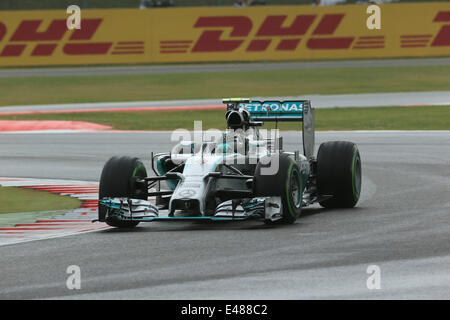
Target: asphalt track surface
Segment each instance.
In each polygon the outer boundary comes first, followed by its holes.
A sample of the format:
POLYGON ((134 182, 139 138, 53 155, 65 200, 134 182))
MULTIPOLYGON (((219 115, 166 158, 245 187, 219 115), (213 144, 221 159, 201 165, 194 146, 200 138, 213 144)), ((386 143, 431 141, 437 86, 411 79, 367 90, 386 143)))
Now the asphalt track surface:
MULTIPOLYGON (((304 210, 303 215, 294 225, 270 227, 254 222, 210 224, 180 223, 140 224, 133 232, 114 229, 0 247, 0 299, 30 298, 71 299, 300 299, 391 299, 450 299, 450 234, 450 198, 450 131, 406 132, 357 132, 317 132, 317 144, 329 140, 347 140, 357 142, 362 157, 363 180, 361 200, 356 208, 330 211, 316 206, 304 210), (81 290, 68 290, 66 269, 70 264, 81 267, 81 290), (369 265, 378 265, 381 271, 381 289, 369 290, 365 284, 370 275, 366 272, 369 265)), ((150 151, 167 151, 173 146, 168 132, 100 132, 98 133, 0 134, 0 176, 58 178, 98 181, 104 162, 112 155, 136 155, 148 162, 150 151)), ((300 133, 286 132, 284 143, 288 151, 299 147, 300 133)))
POLYGON ((159 65, 137 66, 133 65, 127 66, 116 66, 110 67, 106 66, 92 67, 93 66, 79 67, 25 68, 8 68, 0 69, 0 78, 22 77, 63 76, 109 75, 151 74, 183 73, 204 72, 246 72, 261 70, 311 69, 332 68, 374 67, 424 66, 431 66, 450 65, 450 57, 439 57, 437 58, 420 58, 398 59, 380 59, 348 60, 293 62, 269 62, 247 63, 197 64, 159 65))

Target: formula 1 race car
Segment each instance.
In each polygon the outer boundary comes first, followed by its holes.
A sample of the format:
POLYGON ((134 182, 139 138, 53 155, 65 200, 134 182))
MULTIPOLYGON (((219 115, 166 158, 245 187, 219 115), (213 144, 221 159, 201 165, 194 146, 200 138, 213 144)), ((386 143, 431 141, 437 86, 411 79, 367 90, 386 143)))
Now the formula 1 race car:
POLYGON ((194 220, 219 220, 233 221, 249 219, 258 219, 267 223, 293 223, 299 216, 303 208, 317 202, 325 208, 353 208, 359 199, 361 187, 361 158, 357 147, 354 143, 343 141, 329 141, 321 144, 315 158, 314 153, 315 142, 314 111, 309 100, 293 101, 252 101, 248 99, 224 99, 223 103, 227 105, 226 118, 228 129, 206 140, 202 131, 200 139, 180 141, 170 152, 151 155, 151 166, 155 176, 148 176, 145 166, 138 158, 126 157, 114 157, 108 160, 102 171, 99 190, 98 220, 114 227, 125 228, 135 227, 139 222, 194 220), (283 150, 283 140, 277 130, 264 130, 260 127, 266 122, 279 122, 295 121, 302 122, 303 155, 298 151, 288 152, 283 150))

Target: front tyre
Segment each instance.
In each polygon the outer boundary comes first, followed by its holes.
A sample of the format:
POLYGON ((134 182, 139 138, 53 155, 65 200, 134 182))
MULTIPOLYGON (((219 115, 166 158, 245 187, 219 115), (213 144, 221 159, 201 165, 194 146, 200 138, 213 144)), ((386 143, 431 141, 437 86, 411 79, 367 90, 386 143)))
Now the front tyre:
MULTIPOLYGON (((138 178, 142 179, 147 177, 147 173, 145 167, 141 161, 137 158, 122 156, 124 157, 111 157, 106 163, 101 174, 99 189, 99 199, 107 197, 111 198, 118 197, 123 197, 147 200, 147 190, 135 190, 133 183, 133 178, 138 178)), ((140 222, 130 221, 124 221, 120 220, 116 217, 106 217, 107 208, 99 204, 98 208, 99 216, 99 221, 103 221, 111 226, 121 228, 131 228, 136 226, 140 222)))
POLYGON ((318 151, 317 160, 317 187, 319 196, 332 196, 332 197, 319 202, 322 207, 329 208, 350 208, 355 206, 359 199, 361 190, 361 183, 362 179, 361 170, 361 160, 358 148, 355 143, 344 141, 330 141, 321 144, 318 151))
POLYGON ((255 197, 261 197, 280 196, 282 204, 282 217, 279 221, 283 223, 291 224, 294 223, 301 213, 301 209, 303 192, 302 176, 299 167, 292 157, 287 154, 277 154, 270 156, 270 160, 266 158, 263 165, 261 161, 257 164, 255 171, 253 187, 253 192, 255 197), (278 159, 278 170, 273 174, 263 174, 262 171, 264 168, 268 168, 275 165, 278 159))

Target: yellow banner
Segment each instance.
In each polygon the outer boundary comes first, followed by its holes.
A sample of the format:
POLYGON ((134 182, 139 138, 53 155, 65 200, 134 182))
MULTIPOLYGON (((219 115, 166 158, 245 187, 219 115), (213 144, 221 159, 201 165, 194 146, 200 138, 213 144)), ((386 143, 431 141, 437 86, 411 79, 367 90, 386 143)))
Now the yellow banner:
POLYGON ((376 21, 375 11, 367 11, 369 5, 347 5, 318 7, 308 6, 266 6, 239 8, 186 8, 81 10, 81 29, 68 30, 66 20, 69 15, 64 11, 0 11, 0 66, 65 65, 141 63, 225 61, 298 60, 397 57, 450 56, 450 3, 391 4, 379 5, 380 29, 370 29, 376 21))

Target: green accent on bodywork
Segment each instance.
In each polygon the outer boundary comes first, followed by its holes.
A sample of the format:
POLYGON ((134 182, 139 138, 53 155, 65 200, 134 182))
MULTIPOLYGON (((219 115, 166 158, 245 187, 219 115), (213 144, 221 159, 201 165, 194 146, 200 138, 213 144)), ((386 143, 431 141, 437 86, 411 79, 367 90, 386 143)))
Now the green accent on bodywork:
POLYGON ((302 198, 303 193, 302 186, 303 186, 301 178, 301 172, 300 172, 296 169, 295 168, 294 173, 296 173, 298 184, 298 189, 299 187, 298 193, 299 191, 299 195, 298 204, 297 202, 296 207, 301 206, 302 200, 303 196, 302 198))
POLYGON ((231 146, 230 148, 229 144, 225 143, 221 143, 216 146, 216 153, 227 153, 231 152, 231 146))
POLYGON ((103 205, 110 208, 115 209, 119 209, 121 208, 120 204, 118 204, 110 200, 100 200, 99 203, 101 205, 103 205))
MULTIPOLYGON (((165 170, 163 165, 161 161, 161 159, 158 159, 156 163, 156 168, 157 170, 160 175, 164 175, 166 174, 166 170, 165 170)), ((175 190, 176 187, 179 181, 177 180, 166 180, 166 181, 168 185, 171 190, 175 190)))
POLYGON ((137 172, 139 172, 137 171, 141 169, 145 170, 145 168, 143 164, 142 163, 138 163, 138 164, 134 170, 132 174, 132 177, 135 177, 137 172))
MULTIPOLYGON (((286 193, 287 197, 288 209, 292 217, 294 217, 296 216, 294 211, 293 210, 291 205, 289 188, 290 182, 290 174, 294 163, 292 162, 289 167, 286 181, 286 193)), ((300 186, 300 180, 299 182, 299 188, 300 186)))
POLYGON ((161 160, 162 159, 158 159, 156 163, 156 168, 158 172, 160 175, 164 175, 165 173, 165 172, 162 165, 161 160))
POLYGON ((166 181, 168 185, 171 190, 175 190, 176 187, 179 182, 179 180, 166 180, 166 181))

